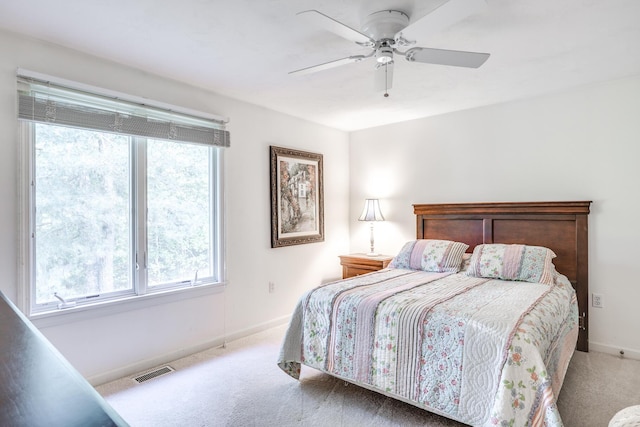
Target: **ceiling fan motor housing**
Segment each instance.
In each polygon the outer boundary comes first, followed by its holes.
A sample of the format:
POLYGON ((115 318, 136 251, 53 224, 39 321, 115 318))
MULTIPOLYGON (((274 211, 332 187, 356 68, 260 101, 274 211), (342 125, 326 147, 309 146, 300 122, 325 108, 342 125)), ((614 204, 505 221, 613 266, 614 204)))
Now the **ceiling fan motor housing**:
POLYGON ((402 12, 393 10, 384 10, 370 14, 365 20, 362 27, 362 32, 376 41, 384 41, 388 40, 393 44, 396 34, 408 26, 409 22, 409 16, 402 12))

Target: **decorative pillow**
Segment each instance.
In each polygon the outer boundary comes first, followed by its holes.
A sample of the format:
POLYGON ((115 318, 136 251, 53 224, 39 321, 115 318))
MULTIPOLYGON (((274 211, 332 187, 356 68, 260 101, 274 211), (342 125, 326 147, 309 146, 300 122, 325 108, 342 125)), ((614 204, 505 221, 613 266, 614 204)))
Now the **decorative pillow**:
POLYGON ((469 246, 463 243, 444 240, 436 240, 422 239, 413 241, 407 242, 396 257, 390 263, 389 267, 428 271, 431 272, 458 272, 461 265, 463 255, 469 246))
POLYGON ((468 270, 470 263, 472 255, 471 253, 464 253, 462 257, 462 259, 460 267, 458 271, 459 272, 465 272, 468 270))
POLYGON ((554 252, 547 248, 538 246, 530 246, 514 244, 486 244, 475 246, 467 273, 469 276, 491 278, 516 281, 522 281, 547 284, 553 284, 555 268, 551 260, 556 257, 554 252))

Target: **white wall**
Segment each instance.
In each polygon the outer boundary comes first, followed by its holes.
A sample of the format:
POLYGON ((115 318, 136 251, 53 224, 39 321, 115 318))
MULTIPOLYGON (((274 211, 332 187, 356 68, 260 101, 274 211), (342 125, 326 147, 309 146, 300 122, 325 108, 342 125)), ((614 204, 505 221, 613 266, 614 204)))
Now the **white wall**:
POLYGON ((589 222, 589 268, 591 292, 603 294, 604 308, 590 308, 590 349, 616 353, 623 348, 628 356, 640 359, 640 311, 637 306, 640 296, 637 262, 637 247, 640 237, 640 76, 630 78, 582 87, 572 91, 355 132, 351 134, 350 153, 351 197, 351 251, 365 251, 368 243, 368 225, 356 221, 365 197, 379 197, 387 222, 376 224, 376 248, 383 253, 395 254, 404 242, 415 238, 415 220, 411 204, 417 203, 508 201, 593 200, 589 222))
POLYGON ((160 299, 151 307, 116 312, 105 310, 34 322, 81 373, 96 383, 133 372, 221 341, 224 335, 236 337, 285 320, 303 291, 324 281, 340 277, 341 270, 337 256, 348 251, 348 137, 346 133, 314 124, 76 52, 0 31, 0 150, 0 290, 15 302, 18 294, 18 229, 16 84, 15 74, 18 67, 88 84, 210 113, 230 117, 231 147, 226 152, 227 267, 229 284, 225 292, 196 292, 194 296, 177 300, 160 299), (324 154, 325 242, 274 249, 270 249, 270 213, 269 144, 324 154), (276 284, 276 293, 268 293, 268 281, 276 284))

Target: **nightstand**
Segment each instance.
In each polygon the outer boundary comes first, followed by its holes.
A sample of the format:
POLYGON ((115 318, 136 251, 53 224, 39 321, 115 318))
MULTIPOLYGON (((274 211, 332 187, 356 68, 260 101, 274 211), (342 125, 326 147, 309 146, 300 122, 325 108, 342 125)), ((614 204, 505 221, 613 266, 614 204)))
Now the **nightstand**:
POLYGON ((357 254, 343 255, 339 256, 341 265, 343 266, 343 279, 380 270, 387 267, 393 258, 392 256, 382 255, 371 256, 361 253, 355 253, 357 254))

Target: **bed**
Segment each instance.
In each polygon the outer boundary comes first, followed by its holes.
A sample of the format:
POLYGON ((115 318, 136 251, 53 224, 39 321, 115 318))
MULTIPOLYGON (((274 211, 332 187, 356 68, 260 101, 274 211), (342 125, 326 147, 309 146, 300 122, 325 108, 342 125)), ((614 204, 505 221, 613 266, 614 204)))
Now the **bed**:
POLYGON ((461 422, 475 426, 509 425, 562 426, 562 421, 555 403, 574 349, 588 352, 588 218, 590 201, 562 202, 439 204, 415 204, 416 239, 406 243, 387 269, 322 285, 306 293, 298 302, 283 342, 278 362, 279 368, 298 379, 303 364, 347 381, 461 422))

